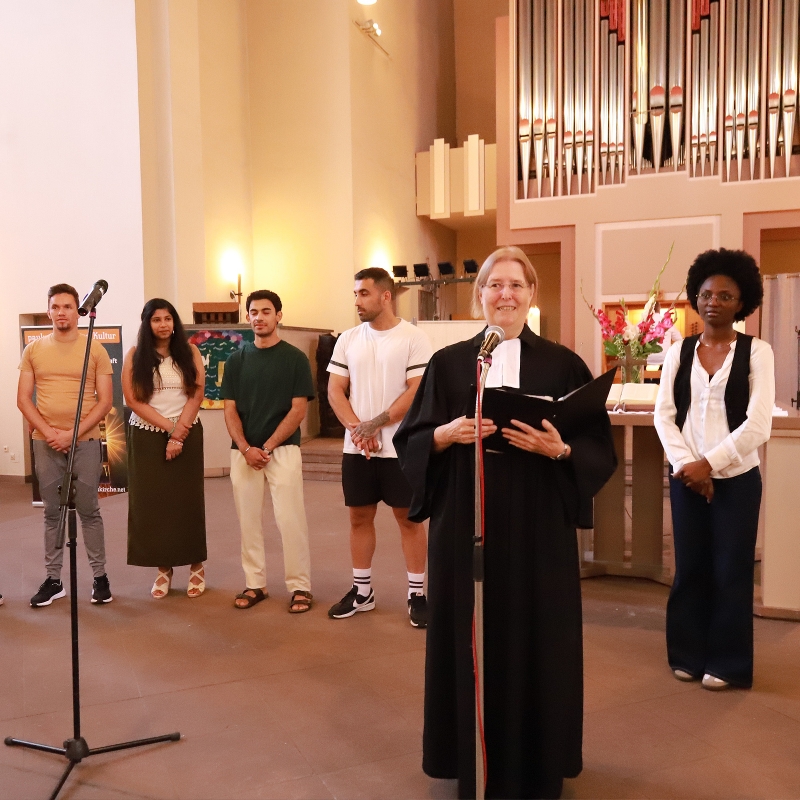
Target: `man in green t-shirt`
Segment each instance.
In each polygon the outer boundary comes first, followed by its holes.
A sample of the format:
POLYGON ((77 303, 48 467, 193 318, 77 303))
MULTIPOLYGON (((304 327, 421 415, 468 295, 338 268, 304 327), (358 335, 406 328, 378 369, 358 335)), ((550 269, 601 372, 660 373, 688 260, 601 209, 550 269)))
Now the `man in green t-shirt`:
POLYGON ((279 338, 278 325, 282 317, 282 304, 278 294, 267 290, 251 292, 246 301, 247 317, 256 339, 229 357, 225 365, 221 390, 226 424, 232 438, 231 479, 242 539, 242 562, 247 586, 235 599, 235 608, 250 608, 266 598, 266 570, 262 523, 265 482, 269 485, 276 523, 282 537, 286 587, 292 594, 289 613, 301 613, 310 609, 312 604, 308 531, 304 506, 299 427, 307 412, 308 401, 315 396, 309 360, 302 351, 279 338))

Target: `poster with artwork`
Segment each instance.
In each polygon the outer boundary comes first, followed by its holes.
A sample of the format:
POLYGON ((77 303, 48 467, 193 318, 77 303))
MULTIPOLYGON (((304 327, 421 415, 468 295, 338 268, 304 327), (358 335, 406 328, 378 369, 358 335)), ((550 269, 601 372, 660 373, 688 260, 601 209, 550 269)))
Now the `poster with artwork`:
POLYGON ((254 342, 253 330, 247 326, 218 328, 194 326, 187 326, 187 332, 190 342, 198 347, 205 367, 205 389, 202 409, 220 409, 225 406, 221 396, 221 388, 225 363, 231 354, 242 348, 246 342, 254 342))
MULTIPOLYGON (((122 338, 122 328, 118 325, 103 325, 94 328, 94 339, 104 346, 109 356, 112 366, 113 404, 111 410, 101 424, 101 443, 103 462, 103 470, 98 491, 101 498, 127 491, 127 477, 126 421, 122 388, 122 369, 123 361, 122 338)), ((22 344, 23 348, 33 341, 52 334, 52 326, 27 326, 21 328, 22 344)), ((33 451, 29 440, 33 477, 33 495, 34 503, 41 503, 33 460, 33 451)), ((80 331, 85 334, 86 329, 81 327, 80 331)))

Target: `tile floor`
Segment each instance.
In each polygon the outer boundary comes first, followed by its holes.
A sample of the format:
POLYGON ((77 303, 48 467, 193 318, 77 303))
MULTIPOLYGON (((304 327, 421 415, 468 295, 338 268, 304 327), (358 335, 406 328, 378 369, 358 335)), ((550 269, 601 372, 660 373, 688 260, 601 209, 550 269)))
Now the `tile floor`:
MULTIPOLYGON (((103 500, 113 604, 101 607, 89 604, 90 576, 81 546, 79 553, 83 733, 91 747, 179 730, 182 741, 93 757, 75 768, 62 795, 65 800, 155 798, 214 800, 261 798, 455 798, 454 782, 429 780, 419 769, 425 633, 410 627, 405 614, 405 576, 396 528, 387 509, 379 512, 379 544, 373 571, 379 608, 349 620, 330 621, 325 612, 349 587, 347 520, 338 483, 306 482, 305 487, 312 541, 313 581, 318 604, 308 615, 287 615, 278 538, 269 508, 266 514, 271 599, 248 611, 232 609, 232 596, 243 587, 238 552, 238 534, 229 481, 222 478, 206 480, 209 540, 208 591, 196 601, 185 597, 187 570, 179 570, 170 597, 158 602, 148 596, 154 571, 125 566, 125 496, 103 500)), ((664 661, 663 634, 666 587, 644 581, 606 578, 584 581, 586 672, 584 773, 564 786, 567 798, 800 798, 800 625, 756 619, 756 682, 753 691, 715 694, 673 680, 664 661)), ((58 745, 72 732, 68 599, 34 611, 27 603, 42 579, 41 511, 29 505, 29 487, 0 483, 0 589, 6 601, 0 612, 0 734, 58 745)), ((0 799, 46 798, 64 766, 57 756, 0 746, 0 799)))

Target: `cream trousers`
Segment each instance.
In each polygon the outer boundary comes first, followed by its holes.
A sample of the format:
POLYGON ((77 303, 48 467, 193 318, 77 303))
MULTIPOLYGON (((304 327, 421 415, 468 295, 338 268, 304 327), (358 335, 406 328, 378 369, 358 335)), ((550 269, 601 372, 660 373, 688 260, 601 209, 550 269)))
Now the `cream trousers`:
POLYGON ((247 589, 266 588, 266 564, 262 524, 265 482, 269 485, 276 523, 282 538, 286 586, 289 592, 310 590, 310 561, 307 523, 304 506, 302 466, 300 448, 295 445, 284 445, 274 449, 270 462, 260 471, 248 466, 245 457, 237 450, 231 450, 231 477, 234 499, 241 530, 242 562, 247 589))

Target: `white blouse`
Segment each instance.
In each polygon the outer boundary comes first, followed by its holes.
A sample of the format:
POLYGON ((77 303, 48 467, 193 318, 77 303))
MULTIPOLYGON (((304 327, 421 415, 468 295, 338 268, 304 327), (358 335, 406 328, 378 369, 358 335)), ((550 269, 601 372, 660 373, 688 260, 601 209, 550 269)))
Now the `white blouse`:
MULTIPOLYGON (((160 414, 173 422, 178 420, 188 399, 183 384, 181 372, 175 365, 171 356, 167 356, 161 363, 158 371, 154 376, 154 392, 148 404, 160 414)), ((132 413, 128 423, 147 430, 161 430, 147 422, 134 413, 132 413)))
POLYGON ((711 378, 700 362, 695 349, 691 372, 691 402, 682 432, 675 423, 677 410, 674 401, 674 383, 680 362, 681 346, 671 347, 666 356, 655 407, 655 426, 673 471, 677 471, 686 464, 705 457, 712 469, 711 478, 728 478, 745 473, 759 464, 758 447, 769 439, 775 395, 774 358, 772 349, 767 342, 754 337, 751 348, 749 381, 750 393, 746 420, 731 433, 728 426, 724 396, 736 346, 735 339, 721 367, 711 378))

